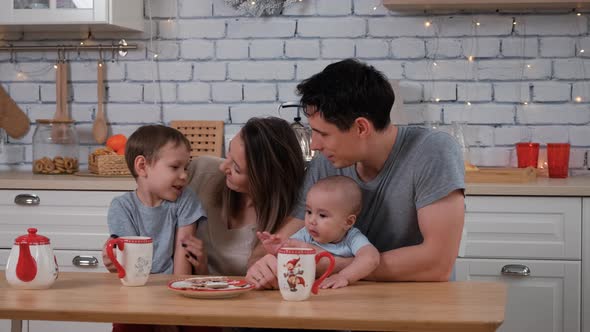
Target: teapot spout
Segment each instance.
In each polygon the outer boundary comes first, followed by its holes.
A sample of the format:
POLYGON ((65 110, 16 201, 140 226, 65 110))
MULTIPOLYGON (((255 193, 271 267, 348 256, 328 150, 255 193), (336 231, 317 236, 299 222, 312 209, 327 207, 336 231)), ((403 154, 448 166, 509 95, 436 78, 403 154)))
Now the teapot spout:
POLYGON ((18 279, 24 282, 28 282, 32 281, 35 277, 37 273, 37 265, 30 252, 29 244, 21 243, 23 244, 19 244, 19 255, 17 264, 16 269, 16 275, 18 279))

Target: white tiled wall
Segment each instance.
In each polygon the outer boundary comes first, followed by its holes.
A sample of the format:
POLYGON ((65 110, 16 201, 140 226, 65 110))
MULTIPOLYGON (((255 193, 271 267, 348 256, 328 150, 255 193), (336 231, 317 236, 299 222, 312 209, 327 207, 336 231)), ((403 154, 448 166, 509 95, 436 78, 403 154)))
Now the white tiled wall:
MULTIPOLYGON (((514 143, 524 139, 529 132, 537 142, 570 142, 572 146, 571 167, 581 170, 584 152, 590 149, 590 41, 587 16, 567 12, 545 13, 492 13, 475 15, 459 13, 408 15, 388 11, 376 0, 304 0, 288 8, 279 16, 260 18, 242 16, 220 0, 145 0, 145 31, 141 33, 92 33, 97 42, 109 43, 124 37, 129 43, 138 43, 141 49, 107 64, 108 103, 106 107, 111 133, 129 134, 141 124, 155 122, 165 123, 177 119, 225 120, 227 138, 233 136, 244 122, 252 116, 278 115, 290 121, 295 116, 293 108, 277 114, 279 102, 296 100, 294 90, 296 83, 323 69, 327 64, 349 57, 356 57, 375 66, 393 80, 399 80, 405 105, 403 111, 394 117, 401 123, 420 124, 427 120, 442 122, 441 129, 447 129, 453 120, 470 122, 467 132, 473 163, 486 166, 515 165, 514 143)), ((11 63, 9 53, 0 53, 0 82, 32 120, 52 117, 55 107, 54 62, 57 55, 50 52, 17 53, 17 63, 11 63)), ((90 132, 96 109, 96 52, 72 53, 70 57, 70 111, 77 124, 82 144, 79 158, 85 161, 88 151, 96 147, 90 132)), ((7 153, 0 155, 0 169, 15 168, 31 169, 33 129, 21 140, 8 139, 7 153)), ((37 44, 57 43, 74 44, 87 37, 78 33, 46 33, 3 35, 4 41, 37 44)))

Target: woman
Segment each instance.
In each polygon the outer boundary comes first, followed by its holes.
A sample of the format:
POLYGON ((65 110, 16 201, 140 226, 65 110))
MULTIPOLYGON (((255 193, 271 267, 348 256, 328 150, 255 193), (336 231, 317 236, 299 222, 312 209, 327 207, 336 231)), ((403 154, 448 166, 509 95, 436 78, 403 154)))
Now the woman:
POLYGON ((266 252, 258 243, 256 231, 280 232, 287 237, 303 226, 300 222, 295 224, 285 222, 296 203, 304 175, 304 162, 299 143, 291 127, 285 120, 274 117, 266 118, 251 118, 230 143, 225 159, 203 156, 193 160, 189 168, 189 187, 193 189, 203 204, 208 216, 207 221, 198 225, 197 237, 185 241, 185 247, 193 256, 187 255, 187 259, 193 264, 196 273, 215 275, 246 275, 248 263, 262 257, 266 252))

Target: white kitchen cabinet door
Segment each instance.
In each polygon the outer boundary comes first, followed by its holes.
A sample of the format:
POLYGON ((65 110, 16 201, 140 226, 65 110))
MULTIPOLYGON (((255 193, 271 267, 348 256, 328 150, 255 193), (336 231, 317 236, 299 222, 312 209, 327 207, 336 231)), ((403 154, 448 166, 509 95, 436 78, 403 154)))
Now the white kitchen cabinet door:
POLYGON ((505 321, 497 331, 501 332, 523 332, 527 331, 542 332, 580 332, 581 306, 581 263, 564 261, 478 259, 458 258, 456 264, 456 281, 500 281, 508 284, 507 300, 505 321), (530 276, 508 276, 501 273, 503 267, 510 264, 526 265, 530 270, 530 276))
POLYGON ((470 196, 466 198, 465 235, 462 240, 465 250, 464 257, 483 258, 512 258, 581 260, 581 227, 582 200, 578 197, 516 197, 484 196, 470 196))
POLYGON ((583 296, 582 301, 582 331, 586 332, 590 332, 590 197, 583 198, 583 211, 582 213, 583 217, 582 224, 583 222, 582 260, 582 292, 583 296))
POLYGON ((34 227, 38 229, 38 234, 48 237, 54 250, 101 250, 109 235, 107 221, 108 208, 113 198, 122 194, 122 192, 78 191, 17 190, 0 190, 0 248, 11 248, 17 236, 26 234, 29 227, 34 227), (26 195, 30 197, 35 194, 38 198, 38 204, 28 204, 20 205, 15 203, 15 198, 20 195, 26 195))
POLYGON ((35 30, 34 26, 51 26, 55 27, 62 26, 66 27, 74 25, 86 25, 98 27, 108 27, 126 30, 134 30, 141 31, 143 27, 143 0, 0 0, 0 25, 11 26, 9 25, 30 26, 29 30, 35 30))

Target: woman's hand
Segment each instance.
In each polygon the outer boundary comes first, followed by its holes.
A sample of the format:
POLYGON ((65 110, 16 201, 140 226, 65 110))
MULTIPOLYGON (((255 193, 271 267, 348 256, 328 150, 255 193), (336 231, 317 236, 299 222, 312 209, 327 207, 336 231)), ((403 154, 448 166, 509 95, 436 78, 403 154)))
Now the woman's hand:
POLYGON ((248 270, 246 277, 246 281, 255 286, 256 289, 278 289, 278 283, 276 275, 277 273, 277 261, 276 257, 270 254, 267 254, 254 263, 248 270))
POLYGON ((207 256, 205 248, 202 241, 194 236, 191 235, 182 239, 182 246, 185 250, 184 255, 187 260, 193 265, 193 270, 194 274, 199 274, 201 275, 208 274, 207 256))

